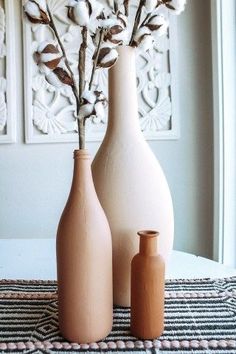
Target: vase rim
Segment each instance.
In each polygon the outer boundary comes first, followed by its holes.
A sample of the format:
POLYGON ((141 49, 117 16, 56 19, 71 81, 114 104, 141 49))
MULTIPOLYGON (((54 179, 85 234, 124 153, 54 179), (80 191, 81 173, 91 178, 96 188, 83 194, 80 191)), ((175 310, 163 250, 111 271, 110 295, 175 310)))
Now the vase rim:
POLYGON ((141 237, 145 237, 150 238, 159 236, 159 232, 155 230, 140 230, 142 231, 138 231, 137 234, 141 237))
POLYGON ((74 150, 74 159, 80 158, 81 159, 90 159, 90 155, 87 149, 78 149, 74 150))
POLYGON ((129 46, 131 45, 120 45, 122 46, 118 46, 117 50, 119 51, 126 50, 130 50, 131 52, 135 52, 136 50, 136 48, 134 47, 129 46))

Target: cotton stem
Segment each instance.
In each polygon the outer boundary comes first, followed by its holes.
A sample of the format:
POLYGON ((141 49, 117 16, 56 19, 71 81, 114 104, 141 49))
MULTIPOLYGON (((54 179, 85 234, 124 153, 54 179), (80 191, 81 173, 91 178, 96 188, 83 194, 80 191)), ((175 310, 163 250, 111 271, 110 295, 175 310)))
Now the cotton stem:
POLYGON ((71 86, 73 94, 75 98, 76 104, 76 115, 78 123, 79 146, 80 150, 84 144, 84 131, 82 131, 83 138, 80 137, 81 133, 80 128, 81 130, 81 126, 79 123, 79 118, 78 120, 80 105, 80 96, 78 91, 74 74, 70 66, 66 53, 64 46, 61 40, 55 24, 50 10, 48 6, 47 5, 47 10, 49 17, 50 21, 49 25, 51 29, 52 29, 54 33, 64 58, 65 65, 72 79, 73 83, 73 85, 71 86))
POLYGON ((79 62, 78 66, 79 76, 79 93, 80 103, 81 101, 81 97, 85 87, 85 74, 86 58, 87 40, 87 33, 88 31, 86 26, 84 26, 81 33, 82 35, 82 41, 79 52, 79 62))
POLYGON ((92 71, 90 80, 89 85, 89 90, 91 90, 94 78, 95 72, 97 65, 99 55, 104 35, 104 29, 101 29, 100 32, 98 46, 96 50, 94 58, 92 71))
POLYGON ((136 13, 133 29, 131 37, 129 44, 131 46, 132 46, 134 37, 138 28, 140 22, 142 11, 142 9, 145 4, 145 0, 140 0, 138 8, 136 13))

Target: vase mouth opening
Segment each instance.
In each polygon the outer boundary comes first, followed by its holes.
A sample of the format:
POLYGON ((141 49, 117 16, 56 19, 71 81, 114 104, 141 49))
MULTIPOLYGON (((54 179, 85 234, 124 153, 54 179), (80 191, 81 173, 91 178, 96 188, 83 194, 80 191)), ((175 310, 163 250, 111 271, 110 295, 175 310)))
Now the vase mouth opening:
POLYGON ((129 46, 131 45, 122 45, 118 47, 117 50, 119 54, 130 52, 130 53, 134 53, 136 52, 136 48, 134 47, 129 46))
POLYGON ((142 237, 146 237, 148 238, 155 237, 159 236, 159 232, 155 230, 142 230, 137 233, 137 234, 142 237))
POLYGON ((90 156, 87 149, 78 149, 74 150, 74 159, 90 159, 90 156))

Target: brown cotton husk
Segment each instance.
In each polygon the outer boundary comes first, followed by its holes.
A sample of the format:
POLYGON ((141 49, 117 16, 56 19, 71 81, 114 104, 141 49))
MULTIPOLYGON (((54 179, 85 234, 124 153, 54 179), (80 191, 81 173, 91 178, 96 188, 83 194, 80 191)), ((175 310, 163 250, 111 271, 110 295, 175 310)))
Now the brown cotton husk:
POLYGON ((107 33, 104 37, 104 41, 109 41, 114 44, 117 45, 121 44, 122 42, 122 40, 118 40, 112 37, 120 33, 124 30, 120 25, 116 25, 112 27, 111 27, 107 33))
POLYGON ((57 47, 52 44, 47 44, 43 50, 42 49, 42 53, 50 53, 55 54, 59 53, 59 51, 57 47))
POLYGON ((176 10, 172 5, 168 4, 166 4, 166 7, 170 9, 171 10, 176 10))
POLYGON ((171 0, 162 0, 162 1, 166 7, 170 9, 171 10, 177 10, 170 4, 171 0))
MULTIPOLYGON (((60 53, 57 47, 52 44, 48 44, 42 51, 41 53, 48 54, 58 54, 60 53)), ((44 63, 49 69, 53 70, 57 67, 61 60, 62 56, 59 57, 54 59, 50 61, 44 62, 44 63)))
POLYGON ((145 25, 148 29, 149 28, 150 31, 156 31, 157 30, 162 26, 160 25, 147 24, 145 25))
POLYGON ((58 78, 62 83, 70 86, 73 86, 73 80, 69 75, 63 68, 59 67, 58 67, 54 69, 53 72, 58 78))
POLYGON ((47 62, 44 62, 44 63, 48 68, 52 70, 56 69, 61 60, 61 57, 58 58, 47 62))
POLYGON ((123 28, 126 28, 127 26, 127 19, 120 11, 117 15, 118 20, 119 19, 123 26, 123 28))
POLYGON ((114 60, 111 60, 106 62, 102 62, 102 61, 106 56, 107 55, 108 55, 111 50, 112 49, 108 47, 104 47, 103 49, 102 47, 99 53, 97 62, 97 66, 103 68, 109 68, 115 64, 117 59, 116 57, 114 60))
POLYGON ((44 11, 40 10, 41 16, 41 18, 35 18, 31 17, 26 11, 25 13, 29 21, 34 24, 48 24, 50 23, 50 19, 49 21, 47 14, 44 11))
POLYGON ((107 62, 103 63, 102 62, 99 66, 102 68, 108 68, 106 69, 110 68, 116 63, 117 59, 116 57, 114 60, 111 60, 107 62))
POLYGON ((137 39, 133 41, 134 46, 137 47, 138 47, 145 37, 147 35, 151 35, 149 34, 144 34, 137 39))
POLYGON ((74 14, 74 8, 69 6, 67 7, 68 11, 67 9, 67 15, 70 20, 74 23, 76 23, 76 22, 74 14))
MULTIPOLYGON (((97 62, 98 61, 99 64, 100 62, 103 58, 104 57, 109 53, 111 49, 107 47, 103 47, 105 48, 101 48, 99 52, 98 58, 97 62)), ((94 60, 95 58, 95 54, 92 59, 94 60)))
POLYGON ((118 25, 114 25, 116 26, 111 27, 109 31, 111 35, 117 34, 123 31, 123 30, 122 26, 118 25))

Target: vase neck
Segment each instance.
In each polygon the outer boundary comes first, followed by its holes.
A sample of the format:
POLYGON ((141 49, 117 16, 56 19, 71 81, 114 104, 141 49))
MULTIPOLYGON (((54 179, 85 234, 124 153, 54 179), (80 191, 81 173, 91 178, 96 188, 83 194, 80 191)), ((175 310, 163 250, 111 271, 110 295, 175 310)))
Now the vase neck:
POLYGON ((138 232, 139 237, 140 235, 139 253, 143 255, 152 256, 157 255, 157 237, 159 233, 155 231, 147 230, 149 231, 142 231, 138 232))
POLYGON ((72 189, 76 189, 78 190, 80 189, 85 191, 86 188, 86 190, 90 189, 91 191, 95 190, 94 187, 92 175, 91 170, 91 158, 87 151, 85 150, 75 150, 74 153, 74 168, 72 184, 72 189))
POLYGON ((139 124, 137 90, 135 49, 127 46, 122 46, 118 48, 119 57, 116 64, 109 71, 109 112, 108 129, 116 134, 124 134, 137 131, 141 132, 139 124))

